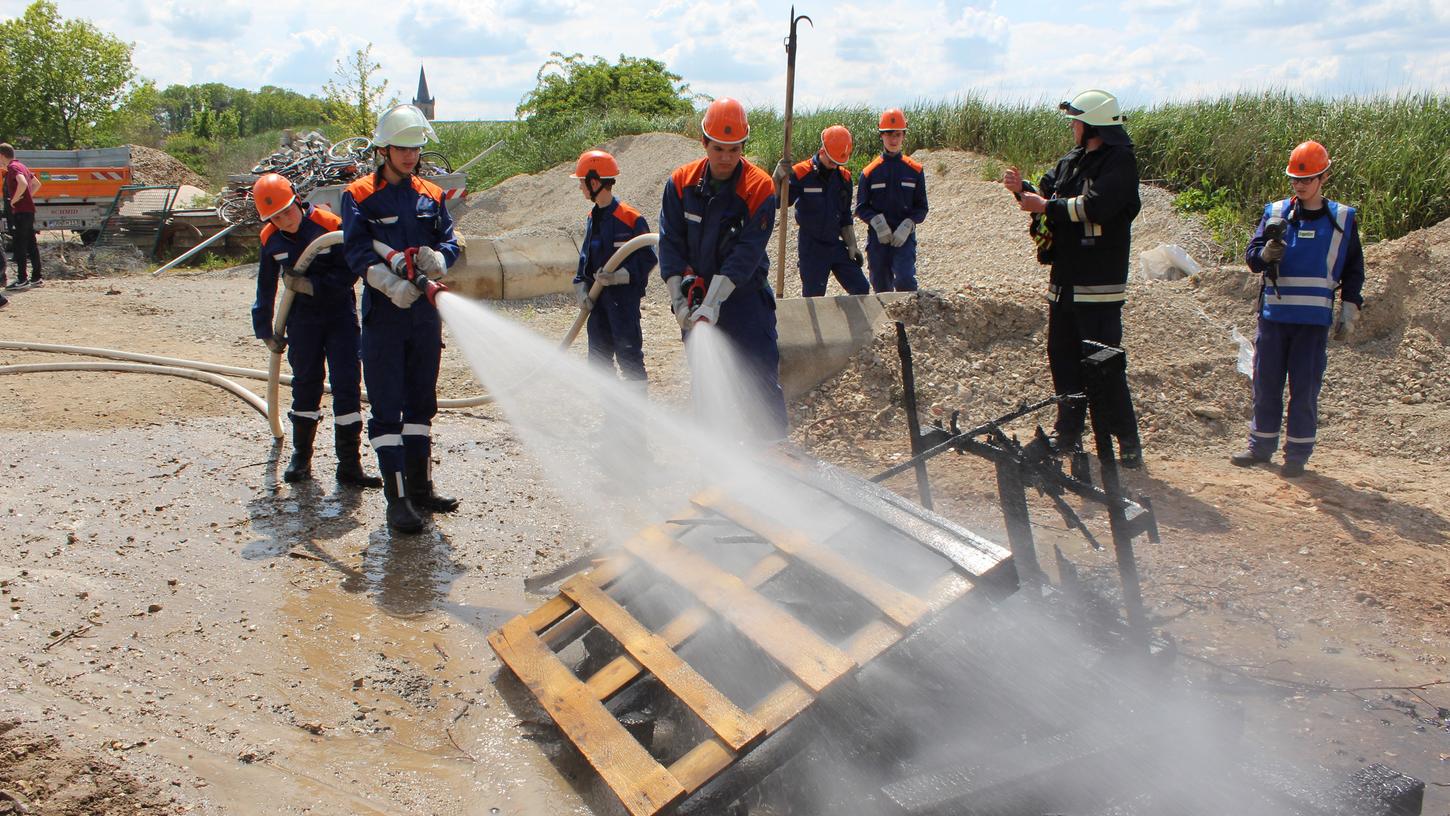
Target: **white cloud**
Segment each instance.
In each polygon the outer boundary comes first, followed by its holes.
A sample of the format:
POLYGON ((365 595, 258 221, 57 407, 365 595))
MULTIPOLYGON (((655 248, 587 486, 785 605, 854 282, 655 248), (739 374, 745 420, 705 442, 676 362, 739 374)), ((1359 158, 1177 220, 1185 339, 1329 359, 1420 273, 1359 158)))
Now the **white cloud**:
POLYGON ((174 0, 155 10, 158 21, 169 27, 175 35, 188 39, 211 40, 228 40, 236 38, 248 28, 252 20, 251 10, 248 6, 211 0, 174 0))
MULTIPOLYGON (((1321 0, 1308 22, 1300 0, 1124 0, 1119 4, 1050 0, 1029 4, 973 0, 840 0, 822 8, 797 0, 798 11, 812 13, 814 25, 800 27, 796 106, 859 105, 875 109, 972 92, 999 101, 1050 104, 1086 87, 1103 86, 1135 105, 1275 87, 1324 94, 1447 88, 1450 83, 1450 0, 1321 0)), ((257 3, 250 0, 55 0, 63 16, 84 18, 134 44, 136 70, 162 85, 214 81, 253 89, 267 82, 314 94, 331 75, 335 60, 372 41, 382 72, 404 98, 411 98, 419 64, 427 64, 430 87, 447 117, 507 118, 535 81, 535 72, 553 50, 616 59, 620 54, 661 59, 697 91, 780 108, 784 102, 785 38, 791 0, 637 0, 626 6, 570 0, 314 0, 303 3, 257 3)), ((0 0, 0 16, 16 16, 32 0, 0 0)))

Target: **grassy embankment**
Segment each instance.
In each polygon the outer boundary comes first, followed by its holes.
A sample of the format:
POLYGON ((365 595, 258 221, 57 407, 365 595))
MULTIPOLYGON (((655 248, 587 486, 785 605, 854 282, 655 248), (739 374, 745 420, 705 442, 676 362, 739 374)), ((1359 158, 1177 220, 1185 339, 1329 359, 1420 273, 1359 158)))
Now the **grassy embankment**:
MULTIPOLYGON (((1129 110, 1128 128, 1137 146, 1141 175, 1178 193, 1180 208, 1202 213, 1232 256, 1241 251, 1264 203, 1288 195, 1283 170, 1290 148, 1312 137, 1326 144, 1336 160, 1326 194, 1359 208, 1365 240, 1395 238, 1450 216, 1450 97, 1423 94, 1361 99, 1315 99, 1270 92, 1129 110)), ((908 150, 954 148, 979 152, 998 160, 989 170, 1014 163, 1036 176, 1070 147, 1068 131, 1052 104, 1002 104, 971 98, 908 107, 908 150)), ((459 165, 501 137, 506 144, 470 170, 470 188, 483 189, 517 173, 532 173, 574 158, 585 149, 619 135, 657 130, 699 135, 695 119, 611 115, 564 122, 446 123, 439 126, 444 151, 459 165)), ((817 149, 820 130, 833 123, 851 128, 858 148, 850 166, 857 171, 871 158, 876 143, 877 110, 844 107, 798 112, 794 122, 792 155, 799 158, 817 149)), ((781 153, 783 122, 778 111, 756 110, 751 113, 752 137, 748 152, 770 166, 781 153)))

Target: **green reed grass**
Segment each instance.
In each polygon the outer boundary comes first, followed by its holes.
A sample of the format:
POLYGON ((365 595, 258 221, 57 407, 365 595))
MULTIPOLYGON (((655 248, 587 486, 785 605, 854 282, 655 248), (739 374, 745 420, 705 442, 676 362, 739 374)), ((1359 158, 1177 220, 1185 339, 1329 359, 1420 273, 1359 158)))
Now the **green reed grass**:
MULTIPOLYGON (((1450 97, 1425 93, 1331 100, 1274 92, 1229 95, 1218 99, 1168 103, 1129 111, 1128 129, 1136 145, 1141 177, 1177 193, 1186 209, 1204 209, 1230 256, 1239 253, 1264 204, 1290 194, 1283 171, 1290 149, 1311 137, 1327 145, 1335 162, 1325 193, 1361 212, 1361 230, 1366 240, 1394 238, 1450 217, 1450 97)), ((1068 128, 1052 102, 1000 103, 969 95, 945 102, 920 102, 904 108, 910 124, 906 150, 953 148, 978 152, 1037 176, 1071 147, 1068 128)), ((450 123, 439 126, 445 152, 459 164, 502 137, 509 142, 470 171, 471 187, 484 188, 517 173, 532 173, 574 158, 585 149, 619 135, 660 130, 699 136, 695 117, 654 118, 622 113, 517 123, 450 123)), ((876 110, 863 107, 829 107, 796 112, 793 122, 791 157, 798 160, 818 149, 821 129, 841 123, 851 130, 857 147, 849 167, 859 171, 879 150, 876 110)), ((782 153, 784 122, 779 110, 751 110, 751 139, 746 151, 769 170, 782 153)))

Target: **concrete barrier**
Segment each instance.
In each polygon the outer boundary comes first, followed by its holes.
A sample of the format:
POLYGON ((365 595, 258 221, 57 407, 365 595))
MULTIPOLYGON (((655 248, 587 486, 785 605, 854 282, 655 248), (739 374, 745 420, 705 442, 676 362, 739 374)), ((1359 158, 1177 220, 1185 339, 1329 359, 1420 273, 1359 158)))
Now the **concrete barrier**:
POLYGON ((476 236, 459 236, 464 249, 444 280, 453 291, 473 299, 523 299, 571 291, 573 278, 577 269, 579 248, 576 239, 563 231, 539 235, 487 238, 476 236))
POLYGON ((777 325, 781 358, 780 380, 787 399, 798 397, 841 370, 856 352, 871 342, 879 328, 887 322, 885 307, 888 303, 913 296, 913 293, 887 293, 878 295, 844 296, 809 298, 794 297, 777 300, 777 325))

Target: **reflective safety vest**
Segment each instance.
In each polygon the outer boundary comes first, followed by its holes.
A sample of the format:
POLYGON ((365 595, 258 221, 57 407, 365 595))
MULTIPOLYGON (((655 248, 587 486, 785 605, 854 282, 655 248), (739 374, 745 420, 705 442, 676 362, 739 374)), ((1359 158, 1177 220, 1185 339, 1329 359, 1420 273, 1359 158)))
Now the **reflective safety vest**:
POLYGON ((1287 199, 1265 205, 1264 218, 1280 217, 1289 221, 1283 241, 1286 245, 1285 254, 1279 264, 1277 282, 1265 281, 1262 296, 1261 317, 1276 322, 1330 326, 1333 321, 1334 291, 1339 286, 1346 260, 1349 243, 1346 238, 1355 228, 1355 210, 1351 207, 1325 199, 1328 216, 1302 222, 1291 209, 1294 199, 1287 199))

